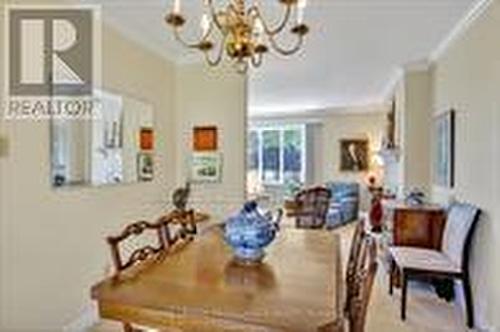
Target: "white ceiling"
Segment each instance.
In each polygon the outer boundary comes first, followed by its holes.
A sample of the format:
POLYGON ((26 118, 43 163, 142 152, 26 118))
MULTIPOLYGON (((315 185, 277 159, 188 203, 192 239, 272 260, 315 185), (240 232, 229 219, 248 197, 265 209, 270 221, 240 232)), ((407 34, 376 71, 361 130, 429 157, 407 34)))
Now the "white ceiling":
MULTIPOLYGON (((252 71, 249 83, 249 101, 251 114, 286 112, 369 105, 382 102, 398 68, 402 65, 427 59, 470 9, 476 0, 309 0, 305 20, 312 27, 304 48, 298 55, 287 58, 268 55, 262 68, 252 71)), ((162 20, 173 0, 81 0, 81 2, 103 4, 104 18, 120 30, 160 54, 180 62, 198 60, 198 55, 180 47, 162 20)), ((202 0, 182 0, 183 8, 186 13, 193 13, 191 24, 194 28, 187 31, 189 36, 197 29, 202 0)), ((265 2, 271 20, 280 16, 278 0, 260 0, 261 4, 265 2)), ((228 0, 218 0, 223 3, 228 0)))

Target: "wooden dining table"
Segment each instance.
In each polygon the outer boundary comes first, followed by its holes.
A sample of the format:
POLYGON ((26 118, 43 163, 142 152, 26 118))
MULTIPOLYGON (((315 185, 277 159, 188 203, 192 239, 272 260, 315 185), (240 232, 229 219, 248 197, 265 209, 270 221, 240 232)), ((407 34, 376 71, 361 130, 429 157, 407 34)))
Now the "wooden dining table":
POLYGON ((266 256, 261 264, 247 266, 234 261, 231 248, 224 242, 222 230, 216 226, 181 248, 177 248, 142 266, 133 269, 118 278, 112 277, 102 281, 92 287, 91 296, 98 304, 100 317, 160 329, 174 327, 184 331, 291 331, 304 332, 321 330, 323 326, 336 322, 342 317, 342 271, 339 236, 326 231, 304 230, 284 228, 279 232, 276 239, 266 250, 266 256))

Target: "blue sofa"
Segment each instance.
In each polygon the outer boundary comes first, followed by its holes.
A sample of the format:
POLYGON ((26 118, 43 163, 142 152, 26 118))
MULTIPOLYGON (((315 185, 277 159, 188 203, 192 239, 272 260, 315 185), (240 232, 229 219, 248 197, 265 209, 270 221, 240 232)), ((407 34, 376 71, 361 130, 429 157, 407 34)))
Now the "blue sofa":
POLYGON ((333 228, 353 221, 358 220, 359 214, 360 190, 359 184, 355 182, 329 182, 324 185, 331 191, 331 201, 329 210, 327 216, 327 228, 333 228))

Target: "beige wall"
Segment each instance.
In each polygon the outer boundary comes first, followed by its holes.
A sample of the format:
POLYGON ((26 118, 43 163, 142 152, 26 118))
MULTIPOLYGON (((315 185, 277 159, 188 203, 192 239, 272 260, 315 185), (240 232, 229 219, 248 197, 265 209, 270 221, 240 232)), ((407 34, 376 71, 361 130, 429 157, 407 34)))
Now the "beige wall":
POLYGON ((500 143, 499 139, 500 123, 500 44, 499 40, 500 22, 500 2, 494 1, 492 6, 444 55, 436 64, 434 87, 435 101, 434 110, 436 114, 453 108, 457 110, 456 161, 456 188, 452 190, 434 187, 434 198, 446 202, 451 196, 474 203, 481 207, 485 213, 478 227, 474 243, 471 269, 477 310, 481 314, 479 323, 484 327, 494 325, 500 328, 500 318, 497 311, 500 306, 500 288, 497 281, 500 274, 500 213, 499 209, 500 175, 500 143))
MULTIPOLYGON (((4 251, 3 243, 5 222, 6 218, 6 208, 4 200, 5 192, 6 191, 3 187, 4 179, 4 173, 3 169, 5 168, 7 149, 7 139, 5 131, 5 126, 3 116, 1 116, 0 119, 0 242, 0 315, 0 329, 5 326, 4 322, 3 304, 1 298, 3 298, 3 279, 4 281, 3 272, 5 267, 3 253, 4 251)), ((0 103, 5 99, 3 98, 5 85, 4 75, 5 61, 3 51, 0 55, 0 103)), ((0 15, 0 45, 4 45, 4 15, 0 15)), ((0 2, 0 9, 3 6, 3 2, 0 2)))
POLYGON ((208 212, 219 220, 238 210, 242 205, 245 197, 246 123, 246 96, 245 77, 236 73, 231 66, 211 69, 204 64, 193 65, 181 65, 176 68, 176 124, 175 133, 176 137, 177 171, 177 184, 183 184, 190 175, 190 162, 192 147, 192 131, 194 126, 214 125, 218 127, 219 141, 219 150, 222 154, 223 166, 221 183, 193 184, 191 203, 198 209, 208 212))
POLYGON ((391 187, 396 187, 400 194, 406 190, 417 188, 430 195, 431 189, 431 165, 430 158, 432 118, 432 97, 431 84, 432 78, 430 69, 412 69, 406 71, 403 75, 395 90, 396 110, 396 141, 399 148, 399 158, 396 164, 389 164, 387 170, 390 181, 391 187))
POLYGON ((431 134, 432 122, 431 107, 431 73, 427 70, 406 72, 404 80, 405 84, 405 114, 403 118, 405 142, 402 154, 402 161, 404 166, 403 177, 403 183, 405 188, 419 188, 429 194, 431 182, 431 167, 429 150, 431 145, 431 134))
MULTIPOLYGON (((163 59, 145 50, 106 26, 103 33, 103 76, 105 88, 150 102, 154 106, 156 135, 156 176, 154 182, 96 188, 76 188, 64 190, 52 190, 49 177, 49 127, 46 121, 1 121, 0 135, 8 138, 9 149, 8 154, 0 157, 0 203, 1 229, 0 233, 1 285, 1 330, 31 331, 35 330, 58 331, 79 316, 89 303, 89 287, 97 280, 103 277, 106 267, 110 262, 108 249, 103 239, 106 235, 119 229, 124 223, 158 215, 163 208, 174 183, 175 159, 173 110, 174 68, 163 59)), ((3 22, 0 26, 0 37, 4 35, 3 22)), ((2 51, 0 69, 4 68, 2 51)))
MULTIPOLYGON (((381 143, 386 126, 386 114, 381 113, 354 114, 350 115, 346 114, 332 115, 328 117, 323 121, 322 141, 322 170, 323 182, 328 181, 365 181, 367 173, 352 173, 340 171, 340 140, 352 138, 355 139, 368 139, 370 143, 370 151, 373 153, 380 149, 381 143)), ((376 169, 376 165, 372 163, 372 170, 376 169)))

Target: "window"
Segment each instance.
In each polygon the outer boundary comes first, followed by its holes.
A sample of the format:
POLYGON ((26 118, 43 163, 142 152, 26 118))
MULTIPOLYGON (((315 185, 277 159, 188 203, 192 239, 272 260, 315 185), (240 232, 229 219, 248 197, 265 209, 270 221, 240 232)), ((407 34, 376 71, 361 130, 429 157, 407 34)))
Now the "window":
POLYGON ((259 153, 258 149, 259 143, 259 137, 257 132, 255 131, 250 131, 248 137, 248 141, 247 148, 248 146, 247 155, 247 164, 248 162, 247 169, 249 171, 258 171, 259 167, 259 153))
POLYGON ((280 182, 281 156, 280 131, 276 130, 263 130, 261 136, 262 134, 262 170, 260 173, 260 179, 265 183, 275 183, 280 182))
POLYGON ((274 184, 278 185, 293 182, 298 182, 303 183, 305 179, 305 126, 301 125, 295 126, 265 127, 257 127, 251 128, 248 135, 247 158, 247 168, 248 176, 257 181, 266 184, 274 184))

